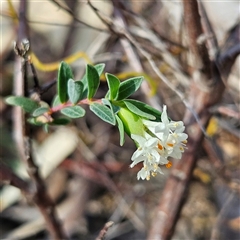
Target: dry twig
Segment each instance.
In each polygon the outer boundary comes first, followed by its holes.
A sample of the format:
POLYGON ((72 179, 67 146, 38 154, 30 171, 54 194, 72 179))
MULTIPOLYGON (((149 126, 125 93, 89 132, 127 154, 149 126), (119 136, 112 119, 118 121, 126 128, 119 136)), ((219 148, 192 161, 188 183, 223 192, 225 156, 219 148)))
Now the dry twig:
MULTIPOLYGON (((28 173, 30 177, 34 187, 34 191, 32 195, 32 199, 42 214, 46 222, 46 225, 51 235, 52 239, 67 239, 67 237, 63 230, 59 221, 57 218, 54 204, 49 197, 46 190, 44 182, 39 173, 39 170, 33 159, 32 154, 32 145, 30 137, 30 130, 28 125, 26 116, 20 107, 15 107, 13 121, 14 119, 14 130, 17 146, 21 159, 27 167, 28 173)), ((28 59, 27 54, 29 47, 29 43, 26 39, 28 38, 28 30, 26 18, 27 7, 28 5, 26 0, 20 2, 19 16, 18 43, 15 47, 15 50, 19 56, 16 57, 15 65, 14 86, 15 91, 15 95, 28 97, 28 89, 27 84, 28 80, 27 69, 27 65, 28 59), (17 46, 20 42, 21 47, 17 46)))
POLYGON ((98 240, 103 240, 104 239, 107 232, 110 227, 113 226, 114 222, 110 221, 106 223, 103 228, 100 232, 97 238, 95 239, 98 240))
POLYGON ((16 175, 10 168, 5 165, 1 163, 0 166, 0 181, 1 181, 6 184, 9 184, 19 189, 26 194, 32 194, 32 189, 28 182, 25 181, 16 175))

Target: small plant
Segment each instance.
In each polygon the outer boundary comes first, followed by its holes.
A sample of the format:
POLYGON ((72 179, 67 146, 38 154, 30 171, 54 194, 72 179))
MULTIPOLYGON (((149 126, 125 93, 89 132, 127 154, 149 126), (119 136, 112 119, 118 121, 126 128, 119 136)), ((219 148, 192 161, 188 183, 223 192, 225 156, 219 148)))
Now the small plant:
POLYGON ((167 157, 181 158, 187 143, 187 134, 183 133, 185 128, 182 121, 175 122, 169 119, 165 105, 162 113, 143 102, 128 98, 138 90, 143 80, 143 77, 133 77, 122 82, 114 75, 107 73, 105 74, 109 90, 103 99, 95 99, 94 97, 98 89, 100 82, 100 76, 104 70, 105 64, 87 65, 85 74, 81 80, 74 80, 73 74, 69 65, 62 61, 58 71, 57 86, 57 94, 51 107, 46 102, 33 100, 22 96, 10 96, 6 98, 6 102, 11 105, 23 107, 21 108, 30 115, 28 121, 32 124, 42 126, 47 130, 49 125, 63 125, 69 123, 70 119, 79 118, 84 117, 86 111, 80 106, 84 104, 89 106, 90 110, 102 120, 110 124, 118 127, 120 135, 120 145, 124 145, 124 133, 127 133, 133 140, 138 148, 134 153, 131 159, 133 161, 130 167, 134 167, 138 163, 143 162, 143 167, 138 173, 137 178, 149 180, 151 175, 155 177, 157 173, 163 173, 158 165, 164 165, 169 168, 171 164, 167 157), (53 113, 60 112, 68 118, 54 118, 53 113))

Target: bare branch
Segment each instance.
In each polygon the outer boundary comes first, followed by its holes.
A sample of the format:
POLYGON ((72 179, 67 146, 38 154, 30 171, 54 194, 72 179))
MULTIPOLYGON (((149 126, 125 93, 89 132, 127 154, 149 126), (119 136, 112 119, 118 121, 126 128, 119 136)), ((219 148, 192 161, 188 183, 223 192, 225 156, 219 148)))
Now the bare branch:
POLYGON ((19 189, 25 193, 26 194, 32 194, 32 190, 34 189, 31 189, 29 183, 28 183, 16 175, 10 168, 5 165, 1 163, 0 164, 0 180, 5 183, 9 184, 19 189))
POLYGON ((98 240, 104 240, 106 234, 108 230, 112 225, 113 227, 114 222, 110 221, 106 223, 103 228, 100 232, 97 238, 95 239, 98 240))
POLYGON ((200 15, 199 13, 197 0, 183 0, 184 14, 184 18, 186 26, 188 31, 189 38, 189 46, 192 53, 193 53, 194 59, 193 63, 195 68, 198 70, 202 70, 203 72, 206 76, 208 80, 210 80, 211 74, 211 65, 210 60, 208 55, 208 51, 205 45, 205 41, 201 43, 199 43, 199 39, 203 34, 200 15))
POLYGON ((75 21, 80 23, 86 26, 95 30, 103 32, 107 32, 107 30, 98 28, 90 25, 82 21, 76 17, 72 11, 68 8, 64 6, 55 0, 51 0, 53 3, 68 13, 72 16, 75 21))
MULTIPOLYGON (((30 131, 29 126, 27 123, 27 116, 20 107, 15 107, 13 119, 14 123, 14 128, 15 138, 20 157, 27 167, 28 173, 33 183, 34 191, 32 195, 32 199, 41 212, 46 222, 46 225, 51 235, 52 239, 67 239, 66 235, 63 230, 60 223, 57 218, 54 205, 47 193, 44 182, 39 173, 38 168, 33 159, 32 154, 32 143, 30 137, 30 131)), ((14 85, 15 95, 28 97, 28 82, 27 65, 28 58, 27 54, 29 49, 29 41, 27 41, 28 37, 28 28, 26 19, 27 9, 27 0, 23 0, 20 2, 19 15, 18 42, 15 47, 18 56, 16 57, 15 66, 14 85)))

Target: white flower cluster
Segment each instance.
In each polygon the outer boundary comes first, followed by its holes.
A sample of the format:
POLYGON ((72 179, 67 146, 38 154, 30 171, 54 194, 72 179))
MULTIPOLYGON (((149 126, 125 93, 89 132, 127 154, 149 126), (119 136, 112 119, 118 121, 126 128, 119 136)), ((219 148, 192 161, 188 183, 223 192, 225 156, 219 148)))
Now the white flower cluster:
POLYGON ((134 153, 131 159, 133 161, 130 166, 131 168, 140 162, 143 162, 143 168, 139 171, 137 175, 137 179, 145 179, 149 180, 151 176, 156 176, 157 172, 163 174, 159 166, 160 165, 169 165, 168 157, 172 157, 177 159, 181 159, 183 151, 186 146, 188 135, 185 133, 183 133, 185 127, 182 121, 170 121, 167 115, 167 109, 164 105, 163 110, 161 117, 161 122, 155 122, 147 120, 143 120, 143 124, 145 125, 146 129, 143 136, 131 134, 131 138, 138 144, 138 149, 134 153))

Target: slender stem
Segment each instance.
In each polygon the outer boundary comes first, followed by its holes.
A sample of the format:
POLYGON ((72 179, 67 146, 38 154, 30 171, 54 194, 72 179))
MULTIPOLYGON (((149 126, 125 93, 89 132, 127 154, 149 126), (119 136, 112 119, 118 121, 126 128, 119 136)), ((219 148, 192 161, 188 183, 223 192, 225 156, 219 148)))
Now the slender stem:
MULTIPOLYGON (((27 116, 23 112, 21 108, 17 107, 14 110, 14 115, 13 119, 14 123, 14 129, 15 137, 21 160, 25 163, 29 175, 33 184, 33 188, 32 199, 42 214, 46 222, 46 226, 51 234, 51 239, 67 239, 67 237, 63 230, 61 224, 56 215, 54 203, 52 202, 47 193, 44 181, 40 175, 38 167, 35 163, 32 154, 32 143, 30 138, 31 134, 30 128, 27 122, 27 116)), ((28 28, 26 19, 28 3, 27 0, 20 1, 19 16, 18 41, 15 49, 18 55, 15 62, 14 85, 15 95, 28 97, 28 79, 27 64, 28 60, 27 53, 29 48, 28 33, 28 28)))
MULTIPOLYGON (((58 112, 63 109, 67 107, 69 107, 76 106, 72 104, 74 103, 68 102, 67 102, 51 108, 50 110, 50 114, 57 112, 58 112)), ((79 101, 76 105, 80 105, 84 104, 89 105, 93 103, 97 103, 102 104, 102 100, 100 99, 90 99, 92 100, 86 99, 82 99, 84 100, 79 101)))
POLYGON ((68 13, 73 17, 75 21, 80 23, 86 26, 95 30, 103 32, 107 32, 107 30, 98 28, 88 24, 82 21, 76 17, 71 9, 68 8, 64 6, 55 0, 51 0, 52 2, 53 3, 58 6, 58 7, 62 9, 68 13))
POLYGON ((32 189, 29 184, 29 183, 25 181, 19 177, 13 172, 11 168, 7 167, 5 164, 1 163, 0 164, 0 180, 9 184, 19 189, 25 193, 26 194, 32 194, 32 189))
POLYGON ((113 227, 114 222, 110 221, 106 223, 103 228, 100 232, 97 238, 95 239, 98 240, 104 240, 105 238, 105 236, 108 230, 112 225, 113 227))

